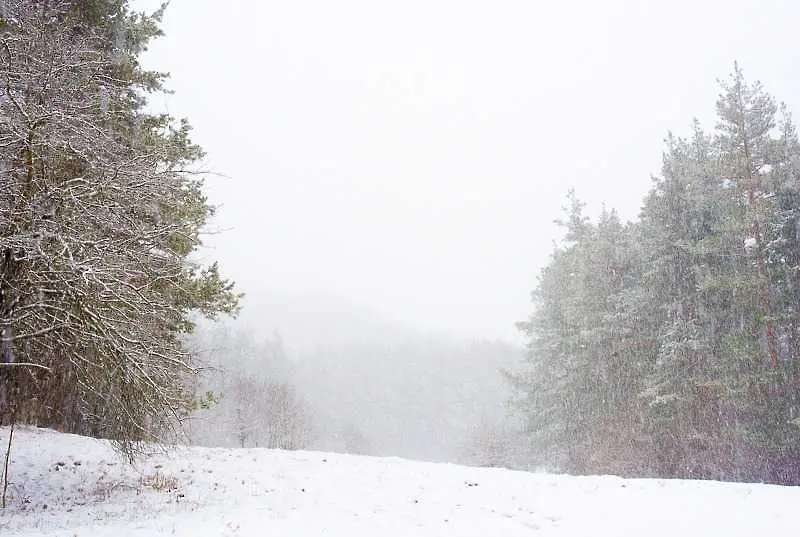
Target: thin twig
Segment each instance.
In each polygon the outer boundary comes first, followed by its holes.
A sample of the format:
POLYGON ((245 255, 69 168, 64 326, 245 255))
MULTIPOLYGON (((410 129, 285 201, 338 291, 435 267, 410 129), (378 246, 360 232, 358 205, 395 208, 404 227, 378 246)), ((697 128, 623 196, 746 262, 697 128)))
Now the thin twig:
POLYGON ((9 482, 8 478, 9 468, 10 455, 13 436, 14 430, 15 420, 12 420, 10 428, 8 443, 7 449, 5 457, 3 477, 3 486, 2 499, 0 503, 3 509, 5 509, 7 504, 7 490, 9 482))
POLYGON ((51 368, 40 364, 21 362, 12 362, 10 363, 0 363, 0 367, 29 367, 42 369, 51 372, 51 368))

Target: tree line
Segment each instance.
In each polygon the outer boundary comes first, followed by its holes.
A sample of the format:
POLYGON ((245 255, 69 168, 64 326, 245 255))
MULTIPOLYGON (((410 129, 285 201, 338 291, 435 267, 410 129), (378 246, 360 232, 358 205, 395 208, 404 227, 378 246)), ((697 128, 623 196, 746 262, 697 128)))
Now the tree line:
POLYGON ((800 143, 788 110, 766 93, 760 83, 749 83, 737 65, 729 78, 721 83, 715 129, 707 133, 696 120, 688 137, 667 136, 661 175, 654 178, 636 221, 624 223, 615 211, 604 209, 596 221, 586 218, 581 201, 571 192, 561 225, 566 233, 542 271, 532 296, 534 313, 519 325, 528 338, 527 372, 513 377, 538 463, 567 472, 800 483, 800 143))

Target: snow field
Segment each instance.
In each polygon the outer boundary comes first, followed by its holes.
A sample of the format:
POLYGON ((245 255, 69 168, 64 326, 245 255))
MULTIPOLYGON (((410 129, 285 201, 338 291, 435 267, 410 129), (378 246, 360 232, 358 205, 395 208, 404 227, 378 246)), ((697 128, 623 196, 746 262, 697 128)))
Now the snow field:
MULTIPOLYGON (((106 442, 34 428, 20 428, 15 431, 10 470, 9 505, 0 515, 0 537, 105 537, 171 535, 191 537, 276 536, 506 536, 619 537, 623 536, 678 537, 721 535, 727 537, 800 536, 800 488, 747 484, 667 480, 629 480, 613 477, 574 477, 326 453, 244 449, 177 448, 168 453, 154 451, 130 466, 106 442)), ((4 455, 9 429, 0 429, 0 444, 4 455)))

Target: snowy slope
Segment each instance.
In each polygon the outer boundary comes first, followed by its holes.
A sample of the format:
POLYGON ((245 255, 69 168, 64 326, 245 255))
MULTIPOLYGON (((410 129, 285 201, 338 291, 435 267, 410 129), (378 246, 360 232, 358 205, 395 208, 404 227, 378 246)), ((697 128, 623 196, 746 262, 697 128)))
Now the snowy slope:
MULTIPOLYGON (((135 536, 170 535, 193 537, 274 536, 552 536, 745 537, 800 536, 800 488, 708 482, 645 480, 627 480, 611 477, 569 477, 323 453, 181 448, 170 454, 152 454, 132 467, 121 460, 105 442, 26 427, 15 432, 11 467, 10 506, 0 513, 0 537, 34 536, 135 536)), ((6 446, 8 428, 0 430, 0 445, 6 446)))

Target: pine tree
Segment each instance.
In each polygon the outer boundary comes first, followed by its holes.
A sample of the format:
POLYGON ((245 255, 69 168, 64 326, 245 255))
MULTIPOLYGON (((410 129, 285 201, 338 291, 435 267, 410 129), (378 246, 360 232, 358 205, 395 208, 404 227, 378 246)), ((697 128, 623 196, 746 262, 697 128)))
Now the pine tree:
POLYGON ((719 445, 718 396, 722 389, 716 369, 720 361, 714 341, 719 330, 717 312, 728 307, 728 280, 719 270, 728 266, 730 250, 724 228, 727 216, 731 213, 729 183, 720 178, 717 167, 718 156, 711 140, 695 121, 691 140, 668 137, 661 178, 654 179, 653 189, 645 201, 640 220, 641 243, 646 253, 645 271, 640 285, 649 292, 650 305, 645 308, 652 320, 650 338, 656 343, 657 353, 647 380, 647 390, 642 394, 645 401, 645 427, 652 444, 659 473, 682 476, 711 476, 719 459, 709 455, 709 448, 719 445))
POLYGON ((713 135, 706 134, 695 121, 691 138, 668 137, 661 176, 654 179, 637 223, 623 227, 607 212, 595 226, 586 220, 574 198, 567 222, 567 241, 556 250, 534 293, 534 314, 522 326, 529 338, 530 376, 517 380, 529 395, 527 410, 533 435, 544 457, 570 471, 612 471, 651 475, 800 483, 800 325, 800 212, 800 143, 787 111, 776 121, 777 105, 758 83, 748 84, 737 65, 729 80, 721 82, 722 91, 717 104, 719 121, 713 135), (638 459, 614 465, 602 459, 603 453, 638 459), (622 270, 601 270, 614 264, 622 270))
POLYGON ((158 18, 132 13, 124 0, 86 2, 10 0, 2 20, 0 80, 4 89, 0 103, 0 161, 4 162, 0 191, 0 319, 4 337, 1 389, 7 393, 0 410, 0 419, 17 419, 115 439, 128 450, 136 440, 156 438, 179 421, 192 406, 192 394, 186 378, 194 369, 181 335, 193 329, 193 311, 209 316, 236 311, 238 299, 231 283, 221 277, 216 264, 204 268, 190 260, 200 243, 200 231, 213 211, 202 193, 202 177, 193 171, 203 151, 191 142, 189 124, 165 115, 151 115, 145 109, 148 94, 163 90, 164 75, 143 70, 137 60, 151 38, 159 35, 158 18), (11 367, 12 362, 31 366, 11 367))
POLYGON ((629 412, 631 400, 638 391, 636 366, 626 360, 630 348, 635 347, 633 327, 618 319, 616 305, 633 269, 626 229, 614 212, 604 211, 596 226, 583 215, 583 206, 571 192, 566 220, 559 223, 567 230, 564 242, 554 253, 550 263, 542 272, 534 295, 535 311, 528 321, 519 325, 529 335, 529 374, 517 380, 527 394, 525 408, 536 447, 542 455, 542 463, 568 471, 582 472, 601 465, 620 472, 630 471, 625 462, 632 450, 635 416, 629 412))
POLYGON ((765 388, 766 394, 760 420, 751 432, 759 442, 762 452, 769 452, 772 463, 768 471, 770 481, 800 483, 800 368, 800 339, 797 332, 800 327, 800 291, 800 215, 798 211, 800 199, 800 144, 788 111, 782 106, 781 118, 770 154, 770 160, 763 173, 770 210, 766 216, 763 235, 763 252, 764 274, 770 295, 770 319, 774 327, 774 355, 769 371, 763 373, 767 383, 765 388))

